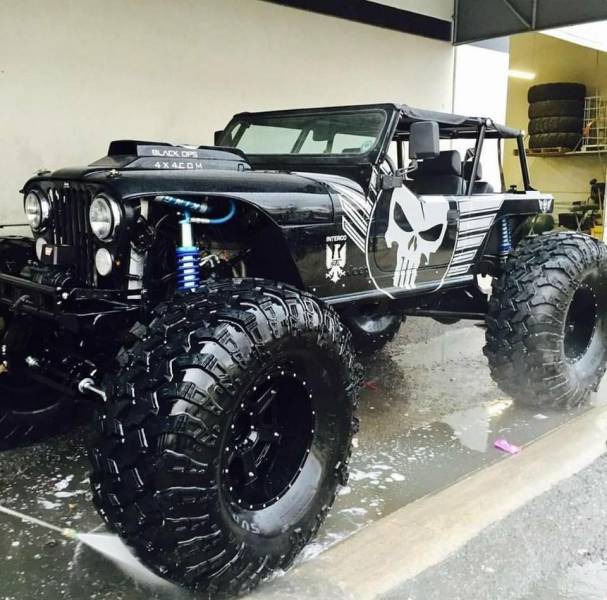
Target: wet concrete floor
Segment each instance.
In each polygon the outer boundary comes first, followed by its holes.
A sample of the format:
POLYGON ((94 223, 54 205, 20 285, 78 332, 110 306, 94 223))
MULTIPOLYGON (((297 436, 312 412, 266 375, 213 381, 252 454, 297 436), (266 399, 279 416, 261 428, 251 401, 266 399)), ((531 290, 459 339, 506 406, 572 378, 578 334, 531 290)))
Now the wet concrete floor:
MULTIPOLYGON (((446 327, 428 319, 408 319, 396 340, 366 364, 364 387, 360 404, 361 429, 356 439, 349 485, 341 490, 334 507, 315 541, 308 545, 297 561, 307 560, 375 520, 424 495, 438 491, 466 475, 505 457, 492 446, 499 437, 518 445, 527 444, 580 412, 565 414, 531 411, 516 407, 492 382, 482 351, 485 331, 469 322, 446 327)), ((0 516, 0 599, 9 600, 75 598, 131 600, 156 597, 189 598, 188 594, 175 589, 168 592, 154 592, 121 572, 112 563, 79 544, 61 539, 43 530, 0 516)), ((91 433, 85 426, 73 432, 38 445, 0 454, 0 503, 64 527, 72 527, 80 531, 102 531, 101 521, 91 504, 87 478, 88 466, 85 448, 91 433)))

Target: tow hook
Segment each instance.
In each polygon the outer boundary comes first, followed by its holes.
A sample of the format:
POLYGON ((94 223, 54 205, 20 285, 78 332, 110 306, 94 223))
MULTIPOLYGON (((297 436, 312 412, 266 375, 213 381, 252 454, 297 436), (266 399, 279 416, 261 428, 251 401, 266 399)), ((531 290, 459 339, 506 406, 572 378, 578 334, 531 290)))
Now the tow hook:
POLYGON ((107 402, 107 396, 105 391, 95 385, 95 383, 93 379, 89 377, 86 377, 79 382, 77 387, 79 392, 83 394, 94 394, 101 398, 105 402, 107 402))

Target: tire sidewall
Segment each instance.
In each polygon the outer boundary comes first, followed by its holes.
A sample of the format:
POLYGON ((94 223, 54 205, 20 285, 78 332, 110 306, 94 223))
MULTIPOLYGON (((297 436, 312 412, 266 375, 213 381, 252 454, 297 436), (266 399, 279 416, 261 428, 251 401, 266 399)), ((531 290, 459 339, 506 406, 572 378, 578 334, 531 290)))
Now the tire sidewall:
POLYGON ((221 439, 220 452, 225 448, 225 441, 233 415, 239 403, 258 379, 295 356, 307 359, 310 369, 307 376, 316 370, 321 374, 316 378, 324 383, 324 389, 318 389, 318 384, 310 386, 310 391, 313 396, 312 407, 316 414, 310 454, 303 466, 302 476, 315 462, 317 484, 303 495, 295 482, 293 488, 268 508, 257 511, 249 511, 235 505, 226 492, 221 471, 222 463, 218 463, 216 473, 219 491, 219 517, 235 538, 245 543, 249 551, 257 551, 261 555, 292 552, 294 532, 314 527, 318 518, 332 502, 336 491, 336 470, 350 443, 351 409, 345 389, 347 382, 338 357, 331 346, 318 346, 312 334, 304 335, 294 338, 285 338, 267 347, 267 358, 255 373, 245 373, 241 393, 235 399, 231 417, 226 423, 221 439))

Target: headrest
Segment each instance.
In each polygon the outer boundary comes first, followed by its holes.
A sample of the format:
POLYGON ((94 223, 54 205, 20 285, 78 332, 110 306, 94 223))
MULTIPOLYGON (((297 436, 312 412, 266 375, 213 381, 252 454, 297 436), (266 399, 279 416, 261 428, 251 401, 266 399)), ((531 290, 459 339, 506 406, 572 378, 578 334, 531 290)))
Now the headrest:
MULTIPOLYGON (((463 175, 466 180, 469 180, 472 171, 473 161, 466 161, 463 166, 463 175)), ((476 176, 476 180, 482 180, 482 167, 480 161, 478 164, 476 176)))
POLYGON ((410 174, 413 179, 421 175, 450 175, 461 176, 462 165, 460 153, 454 149, 447 151, 441 151, 438 157, 433 159, 426 159, 419 163, 417 170, 410 174))

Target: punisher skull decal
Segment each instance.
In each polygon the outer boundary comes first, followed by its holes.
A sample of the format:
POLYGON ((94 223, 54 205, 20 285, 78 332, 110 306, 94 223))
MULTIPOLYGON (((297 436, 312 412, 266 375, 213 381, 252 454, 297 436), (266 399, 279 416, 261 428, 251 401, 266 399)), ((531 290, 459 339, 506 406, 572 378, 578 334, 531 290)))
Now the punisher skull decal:
POLYGON ((437 252, 443 241, 447 228, 447 215, 449 207, 447 199, 438 197, 426 202, 422 199, 418 198, 405 187, 394 189, 391 200, 388 226, 385 235, 386 244, 390 249, 395 243, 397 247, 397 259, 393 279, 393 286, 408 289, 414 289, 418 271, 424 257, 424 264, 428 264, 431 254, 437 252))

